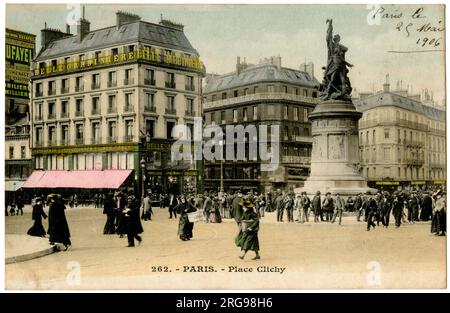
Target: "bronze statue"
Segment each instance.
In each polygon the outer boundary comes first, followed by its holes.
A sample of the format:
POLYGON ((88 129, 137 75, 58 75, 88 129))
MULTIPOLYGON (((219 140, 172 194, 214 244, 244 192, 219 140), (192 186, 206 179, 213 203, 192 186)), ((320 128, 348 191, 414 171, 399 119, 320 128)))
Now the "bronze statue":
POLYGON ((340 100, 351 101, 351 94, 352 88, 349 80, 347 74, 349 71, 347 67, 352 67, 354 66, 345 60, 345 54, 349 49, 340 43, 340 36, 337 34, 333 36, 333 32, 332 19, 327 19, 326 22, 328 24, 327 37, 326 36, 328 51, 328 57, 327 68, 323 67, 325 72, 323 81, 319 89, 321 92, 320 96, 322 100, 340 100))

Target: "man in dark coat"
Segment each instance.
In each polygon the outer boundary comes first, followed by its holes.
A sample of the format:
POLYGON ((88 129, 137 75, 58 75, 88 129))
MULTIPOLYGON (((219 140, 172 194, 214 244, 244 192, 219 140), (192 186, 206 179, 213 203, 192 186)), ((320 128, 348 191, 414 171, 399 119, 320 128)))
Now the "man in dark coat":
POLYGON ((366 209, 367 211, 367 231, 371 231, 370 230, 371 227, 375 228, 376 224, 375 225, 374 220, 376 217, 378 209, 378 206, 375 198, 373 197, 369 197, 368 200, 366 209))
POLYGON ((331 222, 332 220, 334 210, 335 206, 335 202, 333 198, 332 197, 330 192, 328 192, 327 191, 326 196, 322 204, 322 208, 325 213, 327 222, 331 222))
POLYGON ((48 216, 48 233, 50 237, 49 240, 51 244, 62 243, 65 247, 66 251, 71 244, 70 237, 70 233, 64 210, 66 210, 61 197, 61 195, 52 194, 48 196, 50 202, 48 216))
POLYGON ((107 218, 106 225, 105 223, 103 234, 114 234, 115 232, 115 222, 117 214, 115 209, 114 207, 114 203, 113 194, 110 192, 106 197, 103 204, 104 207, 103 214, 106 214, 107 218))
POLYGON ((135 247, 134 239, 138 240, 139 243, 143 242, 141 236, 138 236, 145 230, 143 230, 140 218, 140 202, 136 199, 134 195, 128 196, 126 209, 123 211, 124 215, 123 217, 124 219, 125 230, 126 230, 128 241, 128 247, 135 247))
POLYGON ((314 222, 316 223, 320 221, 319 219, 319 215, 322 221, 323 221, 323 217, 321 214, 321 202, 320 191, 317 191, 312 201, 312 206, 314 214, 314 222))
POLYGON ((423 199, 422 199, 420 216, 420 220, 425 221, 429 221, 431 218, 433 205, 432 203, 432 199, 429 193, 425 193, 423 199))
POLYGON ((357 222, 360 222, 360 218, 362 214, 362 196, 360 192, 355 198, 354 203, 354 208, 356 212, 356 216, 357 222))
POLYGON ((394 216, 396 229, 397 228, 400 227, 402 219, 403 209, 404 205, 402 196, 399 193, 395 192, 394 195, 393 207, 392 211, 394 216))
POLYGON ((175 195, 172 193, 171 195, 170 193, 168 206, 169 208, 169 219, 172 219, 172 217, 177 218, 177 213, 174 209, 178 203, 178 201, 175 195))
POLYGON ((392 208, 392 200, 389 194, 385 191, 379 204, 380 208, 380 214, 381 220, 383 227, 384 227, 388 228, 389 224, 390 216, 392 208))
POLYGON ((284 208, 284 200, 285 196, 283 193, 279 193, 276 199, 275 200, 275 205, 277 213, 277 222, 283 222, 284 208))

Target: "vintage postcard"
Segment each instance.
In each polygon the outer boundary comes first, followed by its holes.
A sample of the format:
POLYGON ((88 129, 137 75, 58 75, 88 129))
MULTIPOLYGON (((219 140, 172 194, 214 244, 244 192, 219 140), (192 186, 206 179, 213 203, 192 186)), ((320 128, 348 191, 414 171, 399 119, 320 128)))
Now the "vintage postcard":
POLYGON ((446 188, 446 76, 445 4, 237 4, 11 3, 5 4, 4 63, 5 72, 4 129, 5 284, 7 290, 195 290, 447 289, 446 188))

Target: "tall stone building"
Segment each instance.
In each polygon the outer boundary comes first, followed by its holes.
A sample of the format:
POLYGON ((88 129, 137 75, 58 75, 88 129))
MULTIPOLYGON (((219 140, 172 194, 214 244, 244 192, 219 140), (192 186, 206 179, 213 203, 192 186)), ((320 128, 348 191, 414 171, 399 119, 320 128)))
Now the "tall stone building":
POLYGON ((41 31, 42 48, 34 61, 34 74, 31 79, 33 91, 32 97, 31 118, 33 165, 36 170, 67 170, 71 171, 127 169, 133 171, 138 186, 144 186, 160 192, 179 192, 186 184, 195 186, 197 178, 197 165, 193 162, 172 162, 170 148, 174 140, 172 131, 176 124, 193 125, 194 118, 201 115, 201 88, 204 69, 197 52, 186 37, 182 25, 162 19, 158 24, 142 21, 139 16, 123 12, 116 12, 116 25, 96 30, 90 30, 90 22, 83 18, 78 21, 77 34, 71 34, 69 28, 64 32, 47 27, 41 31))
POLYGON ((419 95, 409 95, 407 89, 391 90, 388 78, 383 86, 383 91, 373 94, 364 94, 355 103, 358 110, 364 113, 359 123, 359 138, 361 169, 364 177, 368 180, 371 187, 423 185, 427 184, 440 185, 445 184, 446 176, 446 159, 445 110, 421 103, 419 95))
MULTIPOLYGON (((258 153, 256 158, 250 157, 250 143, 259 139, 248 136, 245 139, 245 153, 244 158, 235 157, 234 160, 214 161, 205 161, 205 188, 217 190, 222 186, 227 190, 237 188, 252 189, 261 192, 265 192, 280 188, 285 189, 302 186, 304 181, 309 174, 312 141, 308 116, 318 101, 318 82, 314 76, 312 64, 303 65, 301 71, 281 66, 281 57, 273 57, 263 60, 258 65, 249 65, 238 57, 235 72, 223 75, 211 75, 207 76, 204 94, 205 99, 203 116, 206 125, 215 124, 224 129, 227 125, 241 125, 245 127, 253 124, 259 129, 261 125, 274 126, 279 126, 279 149, 278 153, 280 163, 277 169, 273 171, 262 171, 261 167, 265 162, 258 153)), ((233 138, 225 138, 224 145, 237 145, 233 138)))

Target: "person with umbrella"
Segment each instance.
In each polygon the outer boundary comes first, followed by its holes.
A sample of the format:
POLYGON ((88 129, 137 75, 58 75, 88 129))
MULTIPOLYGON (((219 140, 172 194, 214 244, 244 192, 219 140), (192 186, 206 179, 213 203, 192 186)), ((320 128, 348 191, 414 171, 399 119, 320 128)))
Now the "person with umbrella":
POLYGON ((241 256, 238 257, 243 260, 245 257, 246 253, 250 250, 255 252, 255 257, 251 258, 254 260, 257 260, 261 258, 259 254, 259 241, 258 237, 259 225, 259 219, 258 214, 254 211, 254 204, 248 199, 243 199, 240 203, 244 210, 242 215, 241 224, 241 228, 235 240, 235 244, 245 253, 241 256))

